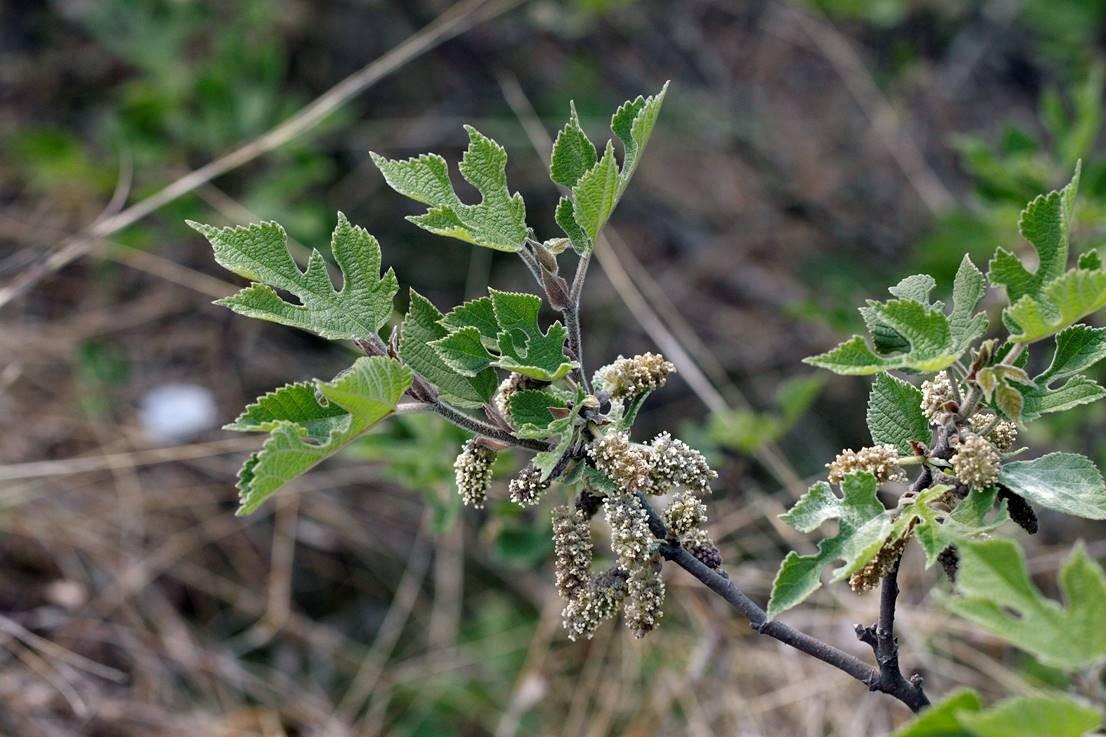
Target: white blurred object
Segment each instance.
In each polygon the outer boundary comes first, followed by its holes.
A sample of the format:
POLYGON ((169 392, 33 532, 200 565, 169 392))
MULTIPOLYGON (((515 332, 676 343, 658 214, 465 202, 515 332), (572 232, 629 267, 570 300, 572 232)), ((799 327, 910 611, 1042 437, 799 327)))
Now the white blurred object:
POLYGON ((153 439, 164 442, 185 440, 215 426, 217 419, 217 407, 212 393, 206 387, 190 384, 165 384, 150 390, 143 398, 140 410, 140 423, 145 433, 153 439))

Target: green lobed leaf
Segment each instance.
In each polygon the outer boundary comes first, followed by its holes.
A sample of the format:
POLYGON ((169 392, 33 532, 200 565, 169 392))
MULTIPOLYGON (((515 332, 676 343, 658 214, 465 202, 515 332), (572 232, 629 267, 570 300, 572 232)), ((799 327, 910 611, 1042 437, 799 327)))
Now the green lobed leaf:
POLYGON ((558 135, 551 158, 550 173, 553 181, 572 190, 570 196, 561 198, 555 212, 555 220, 565 233, 574 249, 581 254, 589 252, 599 232, 611 215, 634 173, 657 120, 668 86, 667 82, 657 94, 647 97, 640 96, 621 105, 611 118, 611 129, 622 144, 624 153, 621 167, 616 163, 613 143, 609 140, 601 158, 596 162, 596 149, 581 129, 575 107, 571 108, 570 119, 558 135))
POLYGON ((1081 269, 1089 269, 1094 270, 1101 269, 1103 265, 1101 257, 1096 249, 1092 249, 1080 255, 1077 261, 1077 267, 1081 269))
POLYGON ((1066 514, 1092 519, 1106 519, 1106 484, 1101 473, 1092 461, 1083 455, 1063 452, 1054 452, 1033 460, 1005 463, 1000 470, 999 482, 1029 501, 1066 514))
POLYGON ((440 324, 443 315, 430 301, 412 289, 408 312, 400 329, 399 354, 404 363, 420 374, 436 387, 442 400, 453 405, 466 408, 477 408, 491 400, 498 386, 498 378, 494 370, 489 367, 479 371, 473 376, 460 373, 444 360, 432 343, 448 336, 447 329, 440 324))
POLYGON ((1036 419, 1045 414, 1066 411, 1080 405, 1092 403, 1106 397, 1106 389, 1093 380, 1086 377, 1077 375, 1055 389, 1035 384, 1027 387, 1017 386, 1024 400, 1022 419, 1027 421, 1036 419))
POLYGON ((239 473, 240 515, 251 513, 286 483, 335 453, 393 411, 411 382, 411 371, 390 357, 361 357, 347 370, 330 382, 316 382, 315 387, 326 403, 316 399, 313 404, 306 399, 305 384, 293 384, 264 396, 248 408, 228 429, 269 429, 270 435, 260 451, 249 458, 239 473), (329 428, 325 436, 319 434, 322 422, 329 428), (345 415, 334 415, 334 408, 340 409, 345 415))
POLYGON ((267 320, 313 332, 329 339, 356 339, 375 335, 391 316, 393 299, 398 290, 398 282, 392 269, 380 276, 381 256, 379 242, 362 228, 351 225, 342 213, 338 213, 338 222, 332 236, 331 250, 344 278, 340 291, 333 287, 324 257, 316 250, 312 251, 306 270, 302 272, 288 252, 286 232, 278 223, 264 222, 245 226, 221 228, 188 221, 188 225, 207 237, 213 248, 216 261, 225 268, 256 283, 233 295, 215 302, 246 316, 267 320), (288 303, 277 294, 277 288, 297 296, 301 304, 288 303))
POLYGON ((498 341, 499 327, 490 296, 468 301, 441 317, 440 324, 450 331, 468 327, 475 327, 485 343, 494 347, 498 341))
POLYGON ((535 389, 517 391, 510 397, 510 412, 513 423, 516 427, 531 426, 538 430, 547 428, 555 418, 549 407, 564 408, 568 407, 567 403, 546 391, 535 389))
POLYGON ((618 166, 615 160, 613 143, 608 141, 603 155, 596 164, 583 175, 572 189, 573 216, 578 226, 588 237, 592 243, 613 211, 619 195, 619 177, 618 166))
POLYGON ((989 266, 989 277, 992 284, 1005 287, 1010 304, 1014 304, 1025 296, 1034 297, 1040 296, 1045 285, 1063 274, 1067 264, 1072 216, 1080 177, 1081 165, 1077 164, 1073 178, 1063 189, 1039 196, 1027 205, 1020 215, 1018 226, 1021 234, 1033 247, 1037 256, 1037 270, 1030 273, 1015 255, 1002 248, 998 249, 989 266))
POLYGON ((1003 313, 1004 323, 1011 333, 1010 340, 1017 343, 1032 343, 1049 337, 1106 306, 1106 270, 1072 269, 1044 285, 1037 296, 1025 295, 1005 309, 1003 313))
POLYGON ((828 352, 804 359, 805 363, 847 375, 867 375, 895 369, 928 372, 940 371, 954 363, 968 346, 959 346, 954 343, 948 319, 937 305, 926 305, 913 299, 896 299, 882 303, 871 301, 863 312, 869 325, 888 331, 901 339, 903 347, 898 355, 880 355, 873 351, 862 336, 855 336, 828 352))
POLYGON ((1044 664, 1070 671, 1094 665, 1106 658, 1106 573, 1088 557, 1082 545, 1078 545, 1061 569, 1059 575, 1059 588, 1066 606, 1044 597, 1032 582, 1024 556, 1016 543, 1003 538, 959 545, 960 565, 956 586, 960 596, 947 598, 944 603, 948 609, 999 636, 1039 659, 1044 664))
POLYGON ((462 176, 481 193, 481 201, 477 204, 466 204, 458 197, 452 185, 445 159, 435 154, 428 154, 405 160, 391 160, 370 151, 373 161, 393 190, 430 207, 424 215, 407 217, 410 221, 431 232, 497 250, 515 252, 521 249, 529 233, 526 223, 525 205, 520 193, 509 193, 506 177, 507 153, 498 143, 466 125, 469 143, 459 166, 462 176))
POLYGON ((318 440, 325 440, 334 429, 343 427, 348 421, 348 412, 337 405, 319 403, 314 383, 302 382, 283 386, 258 398, 255 402, 248 405, 235 421, 224 426, 225 430, 244 432, 270 432, 282 422, 290 421, 302 428, 306 436, 318 440))
POLYGON ((833 572, 833 580, 839 580, 850 575, 871 559, 880 549, 891 531, 892 523, 876 494, 878 488, 874 477, 867 472, 847 476, 842 485, 843 496, 838 497, 827 482, 821 481, 812 486, 781 519, 800 532, 811 532, 827 521, 838 520, 837 534, 820 542, 817 553, 803 556, 793 551, 786 556, 775 578, 767 611, 769 620, 800 603, 821 587, 821 574, 824 568, 838 560, 844 563, 833 572))
POLYGON ((569 189, 573 188, 582 176, 596 164, 597 152, 595 147, 581 127, 575 105, 570 102, 570 119, 559 133, 554 143, 550 165, 550 177, 552 181, 569 189))
POLYGON ((877 376, 870 393, 866 416, 869 430, 875 444, 890 443, 907 455, 913 452, 909 441, 929 442, 931 435, 929 424, 921 409, 922 393, 918 388, 909 383, 882 372, 877 376))
POLYGON ((541 381, 552 382, 561 379, 575 367, 576 363, 563 354, 568 332, 560 322, 554 322, 544 334, 539 327, 539 314, 542 302, 537 295, 504 292, 490 289, 491 301, 500 330, 499 337, 500 356, 494 364, 507 371, 513 371, 541 381))
POLYGON ((1044 382, 1049 384, 1076 374, 1089 368, 1106 357, 1106 328, 1095 328, 1082 324, 1077 324, 1066 328, 1057 334, 1055 340, 1056 346, 1052 361, 1047 369, 1034 379, 1038 382, 1044 382))
POLYGON ((988 320, 986 314, 976 314, 976 310, 987 292, 986 281, 982 273, 966 254, 961 262, 954 280, 953 297, 953 308, 949 316, 950 333, 959 352, 963 352, 975 341, 985 335, 988 327, 988 320))
POLYGON ((624 146, 624 160, 619 176, 619 197, 625 191, 654 128, 670 83, 666 82, 657 94, 647 97, 640 96, 623 104, 612 117, 610 127, 624 146))
POLYGON ((446 365, 463 376, 475 377, 495 364, 497 358, 485 347, 478 329, 470 326, 454 330, 442 338, 432 341, 430 344, 446 365))
POLYGON ((986 535, 1010 520, 1004 501, 998 512, 988 521, 995 506, 997 488, 972 489, 966 499, 960 502, 952 512, 947 515, 932 505, 943 498, 952 487, 938 485, 924 491, 900 511, 888 540, 896 540, 912 531, 925 553, 926 567, 932 566, 937 560, 940 553, 950 546, 958 546, 986 535))

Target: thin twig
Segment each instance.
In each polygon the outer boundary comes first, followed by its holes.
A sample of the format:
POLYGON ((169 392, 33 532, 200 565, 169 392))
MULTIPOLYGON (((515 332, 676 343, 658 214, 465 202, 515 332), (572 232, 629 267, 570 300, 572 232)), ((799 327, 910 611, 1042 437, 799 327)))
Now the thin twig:
POLYGON ((793 628, 777 620, 769 620, 765 611, 735 584, 724 571, 711 569, 675 541, 669 539, 664 524, 643 494, 638 494, 639 501, 648 514, 651 533, 663 541, 660 548, 661 555, 682 568, 722 598, 748 620, 754 631, 772 638, 822 661, 846 673, 867 686, 870 690, 883 692, 901 701, 916 713, 929 703, 922 692, 920 683, 896 682, 883 678, 881 670, 867 664, 858 658, 816 638, 793 628))

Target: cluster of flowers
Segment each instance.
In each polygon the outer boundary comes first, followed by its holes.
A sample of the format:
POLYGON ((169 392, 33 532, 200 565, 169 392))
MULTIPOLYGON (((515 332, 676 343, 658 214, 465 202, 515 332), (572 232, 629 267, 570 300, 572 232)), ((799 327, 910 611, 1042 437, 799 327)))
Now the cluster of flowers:
MULTIPOLYGON (((617 560, 616 567, 582 585, 557 586, 566 603, 563 613, 564 626, 570 637, 590 637, 600 622, 613 615, 621 602, 627 627, 639 638, 656 628, 662 616, 666 588, 661 576, 660 542, 650 528, 649 514, 638 494, 660 495, 673 494, 661 517, 670 539, 677 540, 707 565, 716 568, 721 565, 721 556, 705 528, 706 508, 699 496, 710 492, 710 483, 718 475, 710 468, 702 454, 664 432, 647 444, 632 443, 627 433, 611 431, 591 442, 586 451, 595 468, 611 481, 614 489, 600 501, 610 530, 611 549, 617 560)), ((575 523, 571 528, 562 521, 570 514, 564 506, 554 511, 554 550, 567 552, 556 556, 559 581, 578 583, 590 573, 590 559, 585 567, 577 557, 566 554, 590 526, 580 508, 572 512, 575 523)))
MULTIPOLYGON (((643 444, 631 442, 629 435, 601 422, 589 426, 583 460, 612 482, 599 492, 587 486, 574 505, 558 505, 552 511, 555 579, 557 590, 565 603, 562 622, 571 639, 590 638, 599 624, 622 610, 627 627, 639 638, 656 628, 663 615, 665 585, 661 577, 660 542, 650 526, 650 515, 640 495, 671 496, 660 518, 670 540, 678 542, 711 569, 721 567, 721 555, 706 529, 706 507, 700 497, 710 493, 710 484, 717 476, 701 453, 665 432, 643 444), (602 508, 610 530, 610 543, 616 564, 597 574, 593 574, 592 518, 602 508)), ((663 386, 675 367, 659 355, 649 353, 629 358, 620 357, 594 375, 597 397, 609 399, 615 408, 663 386)), ((477 438, 466 443, 454 464, 458 491, 465 505, 481 508, 485 502, 497 452, 477 438)), ((533 464, 527 465, 509 484, 510 500, 526 507, 537 504, 550 483, 533 464)), ((514 373, 502 382, 494 398, 495 408, 505 421, 511 422, 511 396, 530 387, 528 381, 514 373)), ((603 400, 593 397, 595 407, 603 400)))
MULTIPOLYGON (((953 452, 949 459, 952 473, 961 484, 979 488, 988 487, 997 483, 1001 464, 1001 453, 1010 450, 1018 439, 1016 423, 1000 419, 990 412, 980 411, 973 413, 966 423, 953 422, 955 414, 960 408, 959 393, 946 373, 942 373, 922 383, 922 411, 931 424, 948 425, 951 435, 950 445, 953 452)), ((889 444, 881 444, 856 450, 844 450, 827 466, 829 482, 840 484, 850 473, 870 472, 879 483, 906 481, 906 475, 900 464, 898 448, 889 444)), ((849 582, 854 591, 863 592, 873 589, 898 561, 912 533, 908 532, 885 543, 877 555, 851 576, 849 582)), ((1007 500, 1009 507, 1018 510, 1019 523, 1028 529, 1035 528, 1035 517, 1022 498, 1007 493, 1015 498, 1007 500)), ((942 555, 941 563, 952 578, 955 572, 956 551, 951 549, 942 555)), ((915 496, 908 491, 900 500, 900 506, 915 496)))

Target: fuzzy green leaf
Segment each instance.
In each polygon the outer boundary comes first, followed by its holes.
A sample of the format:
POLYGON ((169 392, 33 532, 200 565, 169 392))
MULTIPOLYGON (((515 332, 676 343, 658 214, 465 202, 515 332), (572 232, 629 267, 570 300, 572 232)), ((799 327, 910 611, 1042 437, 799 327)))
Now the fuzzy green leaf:
POLYGON ((656 95, 646 97, 640 96, 620 106, 613 116, 610 125, 611 129, 623 144, 624 152, 624 159, 619 178, 619 197, 625 191, 640 159, 642 153, 650 137, 663 104, 669 83, 667 81, 656 95))
POLYGON ((1030 343, 1047 338, 1106 306, 1106 270, 1095 270, 1073 269, 1046 283, 1041 289, 1039 295, 1025 295, 1005 309, 1003 313, 1004 322, 1011 334, 1010 341, 1018 343, 1030 343))
POLYGON ((1073 178, 1063 189, 1039 196, 1027 205, 1020 215, 1018 226, 1023 237, 1032 244, 1037 256, 1037 268, 1035 272, 1028 271, 1017 257, 1003 248, 998 249, 989 266, 989 276, 991 283, 1005 287, 1010 304, 1014 304, 1025 296, 1034 297, 1040 296, 1045 285, 1063 274, 1067 265, 1071 224, 1081 167, 1078 163, 1073 178))
POLYGON ((549 407, 566 408, 567 404, 562 400, 554 396, 549 392, 535 389, 518 391, 510 397, 510 409, 511 419, 516 427, 532 426, 536 429, 543 429, 548 427, 555 418, 549 407))
POLYGON ((611 129, 622 144, 624 154, 621 169, 616 162, 613 143, 608 141, 602 157, 596 162, 596 149, 581 129, 575 108, 571 109, 570 120, 559 134, 554 146, 550 169, 552 180, 571 190, 571 196, 560 199, 555 214, 555 220, 565 233, 574 249, 582 255, 590 251, 597 235, 609 218, 627 187, 655 125, 668 87, 667 82, 658 94, 648 97, 639 97, 620 106, 611 119, 611 129))
POLYGON ((435 154, 428 154, 405 160, 392 160, 371 152, 371 157, 389 185, 401 194, 431 207, 424 215, 407 217, 410 221, 431 232, 497 250, 515 252, 521 249, 528 235, 524 202, 520 194, 509 192, 506 177, 507 154, 499 144, 469 126, 464 126, 470 141, 459 166, 462 176, 481 193, 481 201, 476 205, 465 204, 454 191, 445 159, 435 154))
POLYGON ((1106 357, 1106 328, 1094 328, 1080 323, 1064 329, 1057 334, 1055 339, 1056 347, 1050 366, 1041 374, 1034 379, 1038 382, 1044 382, 1049 384, 1076 374, 1089 368, 1106 357))
POLYGON ((947 515, 931 506, 947 494, 951 487, 937 485, 924 491, 900 511, 888 540, 897 540, 912 530, 924 552, 927 567, 934 565, 942 551, 952 545, 958 546, 988 534, 1010 521, 1004 502, 997 514, 991 515, 997 494, 997 488, 972 489, 966 499, 960 502, 952 512, 947 515))
POLYGON ((1082 545, 1077 546, 1059 572, 1059 586, 1066 608, 1042 595, 1031 580, 1023 553, 1014 542, 1002 538, 960 545, 960 568, 956 586, 960 596, 947 598, 944 605, 955 613, 1007 640, 1017 647, 1032 654, 1045 664, 1065 670, 1076 670, 1099 663, 1106 655, 1106 573, 1088 557, 1082 545))
POLYGON ((440 324, 442 313, 428 300, 412 289, 410 293, 410 307, 400 330, 399 354, 404 363, 423 376, 438 389, 441 399, 450 404, 467 408, 477 408, 490 401, 496 390, 499 381, 495 371, 489 367, 479 371, 473 376, 461 374, 445 361, 432 343, 447 336, 447 329, 440 324))
POLYGON ((226 425, 222 429, 241 432, 270 432, 283 422, 293 422, 301 428, 306 436, 318 440, 325 440, 334 429, 342 427, 348 420, 348 412, 337 405, 319 403, 314 383, 301 382, 283 386, 258 398, 255 402, 247 406, 239 417, 233 422, 226 425))
POLYGON ((485 346, 478 328, 469 326, 454 330, 444 337, 433 341, 430 344, 436 351, 445 364, 461 375, 474 378, 493 365, 496 359, 485 346))
POLYGON ((820 542, 817 553, 803 556, 793 551, 786 556, 775 578, 767 611, 769 620, 800 603, 821 587, 821 574, 824 568, 838 560, 845 562, 832 573, 835 581, 850 575, 871 559, 881 548, 891 530, 892 522, 885 513, 886 509, 876 496, 877 486, 874 476, 867 473, 847 475, 842 485, 843 497, 838 497, 827 482, 817 482, 781 519, 800 532, 811 532, 828 520, 838 520, 837 534, 820 542))
POLYGON ((500 356, 494 365, 505 370, 516 372, 537 380, 551 382, 561 379, 577 365, 563 353, 568 332, 560 322, 554 322, 546 332, 542 334, 539 324, 539 314, 542 302, 536 295, 502 292, 491 288, 490 293, 496 318, 500 328, 499 339, 500 356))
POLYGON ((1027 421, 1036 419, 1045 414, 1066 411, 1081 405, 1092 403, 1106 397, 1106 389, 1093 380, 1077 374, 1055 389, 1035 384, 1031 386, 1018 386, 1017 390, 1021 393, 1024 400, 1022 419, 1027 421))
POLYGON ((929 442, 931 434, 928 421, 921 410, 922 394, 918 388, 907 382, 885 373, 878 375, 870 393, 867 411, 867 422, 874 444, 888 443, 896 446, 901 451, 908 454, 912 452, 909 441, 929 442))
POLYGON ((581 255, 587 253, 592 248, 592 240, 579 224, 575 216, 575 208, 572 200, 563 196, 559 201, 555 213, 555 220, 568 237, 573 249, 581 255))
POLYGON ((617 164, 615 160, 613 143, 608 141, 604 154, 597 163, 581 177, 572 189, 573 200, 573 216, 577 224, 592 242, 613 211, 619 195, 619 176, 617 164))
POLYGON ((978 693, 969 689, 959 689, 920 714, 912 721, 895 732, 891 737, 1042 737, 1081 737, 1094 730, 1102 724, 1102 715, 1097 711, 1066 697, 1042 695, 1010 698, 985 711, 978 693))
POLYGON ((595 147, 581 127, 574 104, 570 103, 570 119, 559 133, 553 147, 550 166, 550 177, 554 182, 567 188, 572 189, 583 175, 596 164, 597 152, 595 147))
POLYGON ((987 290, 986 281, 981 271, 974 265, 969 256, 965 255, 955 276, 953 294, 953 308, 949 317, 949 324, 954 344, 961 353, 987 332, 988 318, 984 313, 976 314, 976 309, 986 294, 987 290))
POLYGON ((306 271, 301 271, 288 252, 286 232, 278 223, 264 222, 242 227, 220 228, 188 221, 191 227, 207 237, 213 247, 216 260, 223 267, 256 283, 233 295, 215 302, 246 316, 267 320, 313 332, 329 339, 366 338, 375 334, 389 319, 398 284, 392 269, 380 276, 381 255, 378 241, 362 228, 350 224, 341 212, 330 243, 332 252, 344 278, 341 290, 335 289, 328 273, 325 259, 317 250, 312 252, 306 271), (288 303, 277 294, 277 288, 297 296, 301 304, 288 303))
POLYGON ((847 375, 866 375, 894 369, 935 372, 952 365, 967 346, 959 346, 954 343, 948 319, 937 305, 926 305, 913 299, 897 299, 881 303, 869 301, 865 315, 870 325, 876 323, 900 337, 909 348, 896 355, 879 355, 870 348, 863 337, 855 336, 826 353, 804 359, 805 363, 847 375))
POLYGON ((451 331, 467 327, 475 327, 487 345, 494 346, 498 340, 499 327, 490 297, 482 297, 467 302, 455 308, 441 318, 440 322, 442 326, 451 331))
POLYGON ((1055 452, 1030 461, 1016 461, 1002 465, 999 482, 1029 501, 1066 514, 1092 519, 1106 519, 1106 484, 1101 473, 1090 459, 1079 454, 1055 452))
POLYGON ((978 712, 982 709, 982 701, 977 692, 970 689, 958 689, 939 702, 926 709, 908 724, 895 731, 891 737, 974 737, 962 727, 960 719, 963 714, 978 712))
POLYGON ((330 382, 316 382, 315 387, 327 403, 306 397, 310 385, 294 384, 263 396, 228 428, 239 430, 267 429, 271 434, 259 452, 250 457, 239 473, 240 515, 251 513, 286 483, 335 453, 393 411, 411 382, 411 371, 391 358, 379 357, 361 357, 347 370, 330 382))
POLYGON ((1070 737, 1081 737, 1098 728, 1102 723, 1101 712, 1064 697, 1052 696, 1026 696, 1006 700, 992 708, 978 713, 959 713, 960 721, 973 737, 1070 737))

